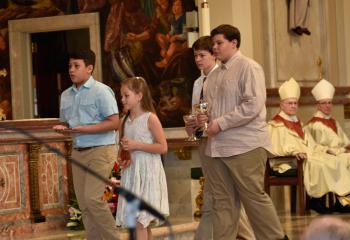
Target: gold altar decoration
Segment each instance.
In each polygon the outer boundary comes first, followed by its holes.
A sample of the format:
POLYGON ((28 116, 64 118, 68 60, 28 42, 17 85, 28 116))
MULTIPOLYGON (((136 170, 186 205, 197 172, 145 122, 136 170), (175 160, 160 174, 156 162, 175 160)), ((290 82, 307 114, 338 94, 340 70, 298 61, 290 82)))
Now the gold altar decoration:
POLYGON ((39 187, 38 168, 39 155, 40 153, 41 146, 42 145, 33 143, 34 144, 29 144, 29 160, 30 192, 31 217, 32 222, 37 223, 41 222, 45 222, 45 216, 42 215, 40 209, 39 187))
POLYGON ((72 151, 73 145, 72 141, 65 141, 66 158, 67 162, 67 171, 69 195, 69 199, 75 199, 75 195, 73 183, 72 168, 72 151))
POLYGON ((1 203, 0 216, 0 239, 4 238, 9 239, 28 239, 21 235, 32 236, 41 235, 49 231, 59 231, 65 229, 68 199, 68 192, 67 169, 68 165, 64 159, 64 156, 54 157, 52 154, 56 155, 57 151, 68 154, 64 147, 65 142, 70 142, 73 140, 68 136, 56 133, 52 129, 53 126, 59 124, 59 119, 25 119, 27 120, 4 121, 0 121, 0 151, 2 152, 1 161, 9 164, 12 174, 10 178, 0 175, 0 191, 4 192, 10 201, 6 201, 5 197, 1 203), (51 189, 46 188, 51 185, 49 181, 56 185, 51 189), (5 187, 1 187, 2 177, 5 187), (40 140, 33 139, 33 136, 40 139, 40 140), (51 159, 56 162, 50 163, 51 159), (44 178, 48 176, 51 180, 44 178), (27 136, 24 132, 32 136, 27 136), (57 149, 52 152, 51 149, 57 149))
POLYGON ((205 178, 203 177, 201 177, 199 178, 200 190, 195 200, 197 209, 194 214, 194 218, 198 219, 199 218, 201 217, 201 210, 203 205, 204 199, 204 188, 205 178))
POLYGON ((179 160, 190 160, 192 159, 191 148, 192 147, 179 147, 181 148, 177 148, 174 150, 174 154, 178 157, 179 160))

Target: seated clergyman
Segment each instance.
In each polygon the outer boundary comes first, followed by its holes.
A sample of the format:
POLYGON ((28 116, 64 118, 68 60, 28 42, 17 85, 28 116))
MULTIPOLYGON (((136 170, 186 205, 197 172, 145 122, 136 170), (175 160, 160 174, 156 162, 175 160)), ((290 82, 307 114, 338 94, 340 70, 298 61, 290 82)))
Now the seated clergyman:
MULTIPOLYGON (((349 156, 350 148, 349 140, 347 136, 340 125, 332 116, 332 103, 335 90, 334 86, 328 81, 323 79, 316 84, 312 90, 312 94, 317 102, 317 110, 313 117, 309 121, 305 128, 312 136, 316 143, 329 148, 334 155, 339 156, 344 156, 344 154, 349 156)), ((348 197, 338 197, 335 206, 334 210, 340 212, 348 212, 350 209, 349 205, 350 203, 348 197)), ((346 159, 349 157, 343 157, 346 159)))
POLYGON ((340 125, 332 116, 332 111, 333 105, 332 103, 335 90, 334 86, 331 83, 324 79, 320 80, 312 90, 312 94, 317 102, 317 110, 306 126, 306 129, 310 132, 314 139, 316 143, 317 143, 330 148, 334 151, 334 154, 338 155, 342 153, 350 153, 350 144, 349 140, 347 136, 340 125))
MULTIPOLYGON (((304 182, 305 188, 308 194, 311 198, 310 207, 320 213, 330 213, 330 210, 324 206, 320 198, 329 192, 333 192, 341 196, 347 196, 350 192, 350 157, 344 155, 335 156, 333 149, 316 143, 308 131, 304 131, 302 123, 297 117, 298 103, 300 95, 300 88, 297 82, 292 78, 284 83, 279 87, 280 103, 280 111, 269 123, 269 132, 272 140, 273 152, 275 156, 296 156, 297 160, 304 159, 304 182)), ((283 173, 296 167, 296 162, 278 162, 274 160, 270 161, 272 169, 280 173, 283 173)))

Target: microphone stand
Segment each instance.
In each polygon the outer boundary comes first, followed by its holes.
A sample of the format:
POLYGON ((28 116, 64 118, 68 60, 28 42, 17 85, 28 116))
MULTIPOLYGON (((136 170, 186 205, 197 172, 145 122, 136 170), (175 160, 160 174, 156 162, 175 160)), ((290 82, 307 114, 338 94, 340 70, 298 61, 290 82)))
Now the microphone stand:
POLYGON ((64 158, 81 169, 92 175, 98 179, 115 188, 119 194, 125 198, 129 204, 128 204, 126 209, 131 214, 128 214, 127 224, 129 229, 129 240, 136 240, 136 217, 137 211, 141 210, 145 210, 152 214, 152 215, 165 222, 169 229, 169 239, 173 240, 174 236, 170 222, 157 210, 137 196, 131 192, 121 187, 97 173, 93 170, 79 162, 73 158, 66 159, 66 156, 58 149, 49 145, 38 138, 31 133, 19 128, 11 126, 0 126, 0 128, 17 132, 22 134, 34 140, 38 143, 44 146, 47 150, 57 154, 59 156, 64 158))
POLYGON ((136 225, 137 221, 136 220, 137 212, 139 211, 140 205, 140 200, 136 198, 135 198, 132 200, 128 201, 128 203, 126 206, 126 217, 127 215, 126 223, 128 228, 129 234, 129 240, 136 240, 136 225))

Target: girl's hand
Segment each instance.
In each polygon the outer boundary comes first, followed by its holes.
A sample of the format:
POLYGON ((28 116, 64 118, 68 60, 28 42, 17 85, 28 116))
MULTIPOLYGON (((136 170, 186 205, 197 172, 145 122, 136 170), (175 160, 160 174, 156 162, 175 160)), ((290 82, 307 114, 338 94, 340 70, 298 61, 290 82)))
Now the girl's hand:
POLYGON ((118 158, 118 163, 121 169, 124 169, 130 166, 131 162, 131 159, 122 160, 121 158, 118 158))
POLYGON ((130 152, 120 148, 118 153, 118 157, 117 161, 121 169, 124 169, 128 167, 131 163, 131 156, 130 152))
POLYGON ((127 138, 128 137, 123 137, 121 141, 121 145, 124 150, 129 151, 136 150, 138 145, 138 142, 135 141, 127 138))

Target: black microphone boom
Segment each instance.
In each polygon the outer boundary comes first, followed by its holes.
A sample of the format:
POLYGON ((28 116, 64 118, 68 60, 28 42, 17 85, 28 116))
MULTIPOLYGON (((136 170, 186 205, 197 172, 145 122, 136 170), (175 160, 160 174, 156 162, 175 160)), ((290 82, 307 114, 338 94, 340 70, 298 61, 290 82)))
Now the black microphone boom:
MULTIPOLYGON (((140 202, 139 209, 147 211, 165 223, 169 228, 169 239, 173 239, 173 235, 171 225, 164 215, 140 198, 133 193, 121 187, 97 173, 93 170, 82 164, 73 158, 70 158, 66 160, 71 162, 71 163, 77 166, 95 177, 109 185, 113 186, 121 196, 125 198, 127 202, 131 202, 137 198, 140 202)), ((32 134, 22 129, 16 127, 10 126, 1 126, 0 124, 0 129, 11 130, 22 134, 28 137, 42 145, 50 151, 55 153, 60 156, 66 159, 66 157, 59 149, 50 146, 32 134)))
POLYGON ((126 199, 127 202, 131 202, 135 199, 138 199, 140 202, 139 210, 145 210, 152 214, 152 215, 156 217, 162 221, 167 221, 167 219, 157 210, 140 198, 136 196, 136 195, 125 189, 119 186, 117 186, 113 183, 110 180, 107 184, 111 185, 116 186, 117 192, 126 199))

